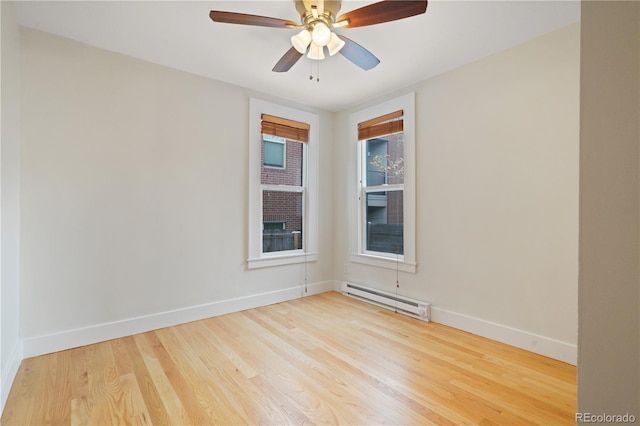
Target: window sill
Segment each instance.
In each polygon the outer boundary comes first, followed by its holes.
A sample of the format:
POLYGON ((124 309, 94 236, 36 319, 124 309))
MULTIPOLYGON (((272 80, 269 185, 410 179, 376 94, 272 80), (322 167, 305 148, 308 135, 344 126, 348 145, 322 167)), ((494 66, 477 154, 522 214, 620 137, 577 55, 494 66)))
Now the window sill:
POLYGON ((247 259, 248 269, 253 269, 267 267, 278 266, 303 263, 308 262, 314 262, 318 260, 318 253, 293 253, 295 254, 272 255, 259 258, 253 258, 247 259))
POLYGON ((381 256, 377 256, 368 254, 351 254, 351 262, 363 264, 395 270, 412 273, 416 273, 417 264, 413 262, 409 262, 405 260, 398 260, 394 258, 389 258, 381 256))

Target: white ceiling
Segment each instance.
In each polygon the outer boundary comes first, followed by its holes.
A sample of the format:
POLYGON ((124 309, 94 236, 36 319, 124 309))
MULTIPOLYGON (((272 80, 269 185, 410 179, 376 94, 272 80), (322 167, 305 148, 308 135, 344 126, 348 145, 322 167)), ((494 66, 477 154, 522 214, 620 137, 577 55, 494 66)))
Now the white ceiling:
MULTIPOLYGON (((381 60, 380 65, 369 71, 363 71, 339 54, 319 63, 320 82, 309 79, 312 61, 304 57, 287 73, 274 73, 270 69, 291 46, 289 38, 299 30, 213 23, 208 16, 210 10, 222 10, 274 17, 300 22, 292 0, 228 1, 199 1, 18 1, 16 7, 18 20, 21 25, 56 34, 102 48, 211 78, 326 110, 339 111, 407 86, 493 53, 578 21, 580 13, 579 1, 454 1, 450 0, 430 1, 426 14, 398 21, 367 27, 337 30, 368 49, 381 60)), ((343 0, 341 14, 376 1, 343 0)), ((313 76, 318 73, 314 61, 313 76)))

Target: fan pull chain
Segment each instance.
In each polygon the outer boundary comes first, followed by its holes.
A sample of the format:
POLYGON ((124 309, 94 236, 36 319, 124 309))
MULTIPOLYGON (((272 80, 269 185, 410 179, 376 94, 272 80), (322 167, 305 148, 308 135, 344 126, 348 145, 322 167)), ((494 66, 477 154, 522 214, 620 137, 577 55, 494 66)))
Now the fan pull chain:
MULTIPOLYGON (((320 61, 315 61, 317 63, 316 72, 316 81, 319 82, 320 80, 320 75, 319 77, 320 71, 319 72, 320 65, 320 61)), ((310 62, 310 73, 309 80, 313 80, 314 79, 313 72, 313 65, 314 61, 312 60, 310 62)))

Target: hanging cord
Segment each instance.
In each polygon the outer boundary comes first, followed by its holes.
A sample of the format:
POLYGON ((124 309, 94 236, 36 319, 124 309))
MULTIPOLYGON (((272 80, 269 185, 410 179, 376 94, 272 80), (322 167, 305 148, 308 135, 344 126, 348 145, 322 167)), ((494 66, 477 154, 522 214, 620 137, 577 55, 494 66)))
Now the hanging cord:
POLYGON ((397 313, 398 291, 399 293, 399 255, 400 254, 396 253, 396 292, 395 297, 396 295, 395 302, 395 313, 397 313))
POLYGON ((308 293, 308 278, 307 273, 308 275, 307 262, 307 252, 305 247, 304 262, 304 292, 307 293, 308 293))

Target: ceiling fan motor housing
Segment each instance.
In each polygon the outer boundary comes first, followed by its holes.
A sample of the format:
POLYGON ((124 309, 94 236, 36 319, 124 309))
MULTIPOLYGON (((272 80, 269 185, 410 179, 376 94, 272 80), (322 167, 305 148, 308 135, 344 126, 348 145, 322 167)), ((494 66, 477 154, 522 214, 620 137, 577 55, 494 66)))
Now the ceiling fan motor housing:
MULTIPOLYGON (((307 1, 299 0, 295 0, 295 5, 296 9, 302 18, 309 12, 309 11, 313 5, 317 6, 321 2, 317 0, 305 0, 307 1)), ((341 7, 342 0, 324 0, 324 11, 329 12, 336 17, 341 7)))

